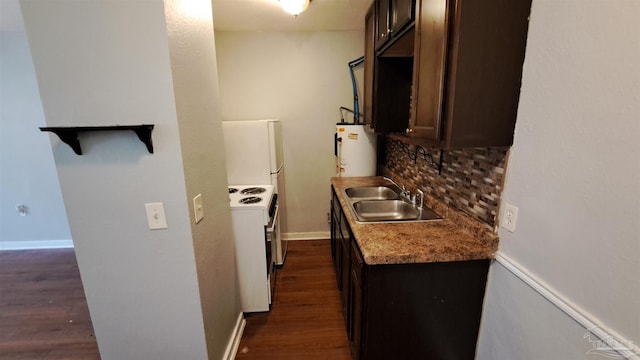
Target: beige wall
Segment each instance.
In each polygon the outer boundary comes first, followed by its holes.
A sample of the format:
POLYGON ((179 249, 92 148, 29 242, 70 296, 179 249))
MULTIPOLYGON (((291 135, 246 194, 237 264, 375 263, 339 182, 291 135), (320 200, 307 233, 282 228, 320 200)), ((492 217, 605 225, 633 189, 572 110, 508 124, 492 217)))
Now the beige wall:
POLYGON ((640 280, 640 225, 640 67, 640 5, 639 1, 577 0, 533 0, 521 95, 514 142, 508 166, 503 202, 519 207, 515 234, 500 229, 500 258, 492 265, 477 359, 595 359, 605 357, 596 354, 586 355, 600 339, 589 335, 589 327, 596 325, 603 331, 635 344, 636 358, 640 355, 640 280))
POLYGON ((169 50, 187 198, 200 296, 209 359, 221 359, 241 312, 236 276, 235 248, 229 206, 220 110, 214 33, 210 0, 165 1, 165 10, 169 40, 169 50), (202 194, 205 217, 196 225, 192 200, 197 194, 202 194))
MULTIPOLYGON (((327 213, 329 209, 330 193, 329 179, 334 175, 333 138, 336 122, 340 121, 339 106, 353 107, 353 99, 347 62, 363 55, 364 36, 362 31, 306 32, 216 32, 222 113, 224 120, 239 120, 269 118, 278 118, 282 120, 286 175, 288 234, 293 237, 320 236, 328 237, 327 213)), ((358 69, 356 75, 362 84, 362 69, 358 69)))

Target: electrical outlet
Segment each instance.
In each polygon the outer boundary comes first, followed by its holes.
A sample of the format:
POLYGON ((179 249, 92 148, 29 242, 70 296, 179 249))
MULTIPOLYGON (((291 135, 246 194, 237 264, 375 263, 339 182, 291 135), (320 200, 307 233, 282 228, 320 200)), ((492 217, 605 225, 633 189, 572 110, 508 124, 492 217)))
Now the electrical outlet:
POLYGON ((164 229, 168 228, 163 203, 145 203, 145 207, 149 229, 153 230, 158 229, 164 229))
POLYGON ((198 223, 203 219, 204 215, 204 210, 203 205, 202 194, 199 194, 193 198, 193 204, 194 210, 195 222, 198 223))
POLYGON ((501 226, 508 231, 515 232, 518 212, 518 208, 516 206, 509 204, 505 204, 505 208, 502 217, 501 226))
POLYGON ((29 214, 29 210, 27 206, 25 205, 17 205, 16 208, 17 214, 23 217, 30 215, 29 214))

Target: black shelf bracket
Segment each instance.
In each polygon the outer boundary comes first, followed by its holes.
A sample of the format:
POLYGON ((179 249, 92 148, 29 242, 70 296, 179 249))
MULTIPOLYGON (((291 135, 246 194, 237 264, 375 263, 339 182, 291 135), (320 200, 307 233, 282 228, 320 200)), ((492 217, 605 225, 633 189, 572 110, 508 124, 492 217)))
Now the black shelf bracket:
POLYGON ((423 146, 419 145, 415 145, 415 149, 412 155, 411 150, 411 145, 407 144, 400 140, 395 140, 396 145, 408 156, 410 160, 417 164, 418 155, 421 154, 424 160, 428 162, 435 170, 437 170, 439 175, 442 175, 443 166, 444 158, 444 149, 439 149, 439 158, 437 163, 434 158, 423 146))
POLYGON ((438 171, 438 175, 442 175, 442 171, 444 158, 444 150, 442 149, 439 150, 439 159, 437 163, 432 155, 428 153, 424 147, 417 145, 415 151, 413 159, 415 165, 417 162, 418 154, 422 154, 424 160, 430 163, 433 168, 438 171))
POLYGON ((80 132, 103 131, 112 131, 131 130, 135 132, 138 137, 145 145, 149 153, 153 153, 152 133, 154 126, 153 124, 145 124, 143 125, 126 125, 104 126, 69 127, 40 127, 40 130, 44 132, 54 132, 60 139, 60 140, 70 146, 77 155, 82 155, 82 151, 78 135, 80 132))

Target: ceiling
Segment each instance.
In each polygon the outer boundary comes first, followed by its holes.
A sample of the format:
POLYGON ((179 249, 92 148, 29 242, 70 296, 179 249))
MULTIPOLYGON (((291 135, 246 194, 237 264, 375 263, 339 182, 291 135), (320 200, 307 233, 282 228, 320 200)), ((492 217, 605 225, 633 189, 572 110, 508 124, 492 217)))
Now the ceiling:
MULTIPOLYGON (((363 30, 365 13, 373 0, 312 0, 307 10, 296 17, 287 14, 280 8, 278 0, 212 0, 214 17, 214 26, 216 30, 231 31, 325 31, 348 30, 363 30)), ((18 0, 0 0, 0 30, 8 31, 17 30, 23 27, 18 0)))
POLYGON ((368 8, 373 0, 312 0, 307 10, 296 17, 287 14, 280 8, 278 0, 212 0, 214 23, 215 30, 230 31, 325 31, 348 30, 364 30, 364 17, 368 8))

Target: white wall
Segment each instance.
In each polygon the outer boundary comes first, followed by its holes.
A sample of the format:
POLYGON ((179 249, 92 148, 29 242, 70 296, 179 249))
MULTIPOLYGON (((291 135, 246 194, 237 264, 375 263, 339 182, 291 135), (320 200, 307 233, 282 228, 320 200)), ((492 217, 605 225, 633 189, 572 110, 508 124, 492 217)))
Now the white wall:
POLYGON ((640 69, 640 1, 534 0, 532 10, 516 134, 509 165, 503 201, 519 207, 516 232, 512 234, 501 229, 500 253, 522 270, 526 278, 550 291, 550 298, 586 320, 579 323, 520 280, 501 263, 494 263, 491 270, 478 351, 478 359, 554 359, 603 358, 585 353, 593 346, 582 336, 588 331, 583 324, 591 323, 624 340, 640 344, 640 69))
POLYGON ((72 245, 70 232, 61 192, 50 147, 49 137, 37 128, 45 125, 45 121, 29 47, 19 6, 17 0, 13 1, 0 1, 0 103, 0 249, 10 249, 67 246, 72 245), (19 216, 16 210, 16 205, 26 205, 28 209, 28 216, 19 216))
POLYGON ((114 2, 110 1, 74 2, 52 2, 44 0, 23 0, 22 7, 47 123, 51 126, 78 126, 153 123, 154 154, 149 153, 133 132, 82 134, 80 138, 84 154, 79 156, 52 135, 53 151, 85 291, 102 359, 203 359, 220 357, 239 310, 235 288, 235 276, 230 255, 233 251, 227 198, 212 199, 226 190, 225 174, 202 179, 198 176, 208 173, 209 162, 224 162, 222 142, 201 144, 203 138, 179 130, 190 125, 202 132, 213 131, 211 139, 219 138, 220 118, 215 109, 215 54, 211 43, 201 49, 201 40, 213 41, 211 14, 200 24, 193 24, 169 2, 166 24, 163 1, 114 2), (163 201, 169 228, 164 230, 148 230, 143 204, 163 201), (194 224, 189 210, 191 197, 196 192, 204 193, 206 217, 201 224, 194 224), (184 84, 192 73, 205 74, 194 87, 201 95, 190 93, 184 84), (182 52, 181 37, 189 38, 184 49, 205 57, 200 61, 182 52), (182 146, 181 140, 194 140, 199 143, 182 146), (191 64, 190 72, 183 69, 191 64), (207 249, 216 253, 204 254, 207 249))
POLYGON ((242 316, 236 277, 235 247, 229 202, 220 110, 214 34, 213 30, 211 4, 210 0, 186 1, 165 1, 165 11, 168 27, 170 56, 187 197, 188 202, 198 194, 202 194, 205 217, 196 225, 194 218, 193 207, 189 205, 189 216, 192 234, 208 353, 209 359, 221 359, 238 318, 242 316))
MULTIPOLYGON (((353 108, 353 98, 347 62, 363 55, 364 35, 362 31, 309 32, 230 32, 216 31, 216 39, 223 119, 228 120, 278 118, 282 121, 286 177, 288 234, 294 237, 318 233, 328 238, 327 214, 329 210, 330 192, 329 178, 335 175, 335 164, 333 154, 333 137, 336 122, 340 121, 339 106, 353 108)), ((357 71, 358 82, 362 84, 362 68, 357 71)))

